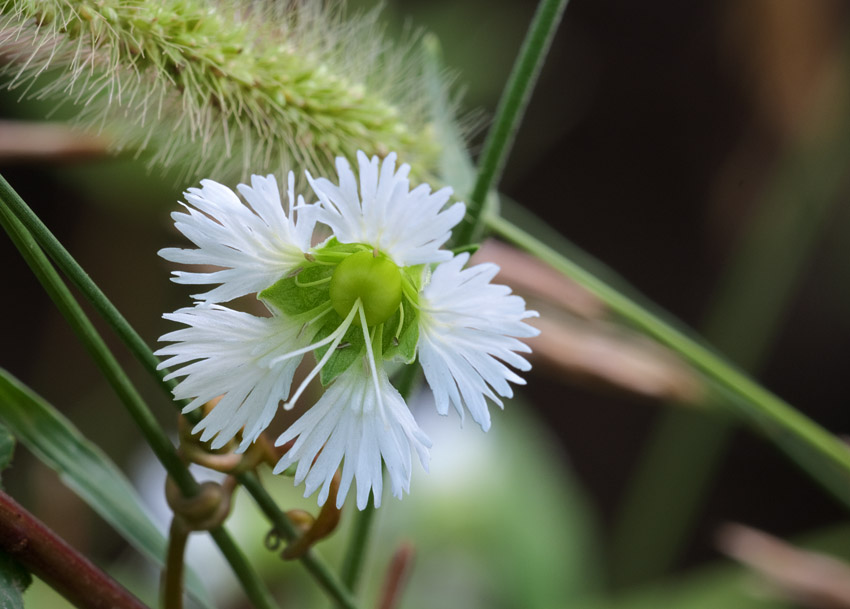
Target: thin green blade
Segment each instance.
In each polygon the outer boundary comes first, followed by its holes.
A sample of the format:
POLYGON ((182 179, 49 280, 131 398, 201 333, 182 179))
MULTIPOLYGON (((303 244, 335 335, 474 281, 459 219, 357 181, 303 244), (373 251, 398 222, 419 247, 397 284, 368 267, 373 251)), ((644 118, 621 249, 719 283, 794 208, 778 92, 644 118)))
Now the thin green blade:
MULTIPOLYGON (((90 442, 57 410, 0 367, 0 421, 38 458, 58 474, 61 480, 76 493, 138 551, 160 565, 164 564, 167 541, 143 507, 142 499, 118 467, 96 446, 90 442)), ((196 574, 189 572, 187 580, 188 591, 203 607, 214 608, 212 600, 196 574)))

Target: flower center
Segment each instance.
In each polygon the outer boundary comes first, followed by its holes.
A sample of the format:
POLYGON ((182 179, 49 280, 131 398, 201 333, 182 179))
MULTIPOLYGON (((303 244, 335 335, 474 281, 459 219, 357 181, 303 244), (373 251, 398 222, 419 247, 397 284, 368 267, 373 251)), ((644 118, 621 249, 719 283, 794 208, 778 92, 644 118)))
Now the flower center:
POLYGON ((331 302, 336 312, 344 319, 348 314, 359 297, 363 308, 367 325, 372 326, 383 322, 393 315, 400 305, 402 292, 400 270, 392 261, 385 256, 368 251, 363 251, 349 255, 337 267, 332 276, 329 290, 331 302))

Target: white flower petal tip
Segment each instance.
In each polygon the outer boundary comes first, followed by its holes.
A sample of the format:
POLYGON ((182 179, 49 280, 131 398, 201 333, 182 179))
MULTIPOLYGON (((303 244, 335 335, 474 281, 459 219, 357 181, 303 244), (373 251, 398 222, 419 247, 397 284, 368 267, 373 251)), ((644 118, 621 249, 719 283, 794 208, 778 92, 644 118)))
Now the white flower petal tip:
POLYGON ((375 507, 380 507, 383 484, 382 463, 386 466, 392 494, 400 499, 409 488, 412 466, 411 452, 415 451, 427 472, 431 442, 418 426, 401 396, 390 383, 384 370, 378 369, 378 390, 370 377, 356 363, 328 388, 322 398, 285 431, 275 442, 279 446, 295 439, 294 444, 273 469, 277 474, 297 463, 295 485, 305 482, 305 498, 319 490, 318 504, 323 505, 328 499, 334 475, 342 463, 339 487, 335 505, 342 507, 352 483, 356 481, 356 502, 358 509, 365 509, 371 492, 375 507))
POLYGON ((185 194, 185 212, 173 212, 174 226, 198 248, 194 249, 166 248, 159 251, 160 256, 171 262, 192 265, 210 265, 221 269, 208 272, 174 271, 173 280, 178 283, 198 285, 221 284, 211 290, 192 297, 211 303, 225 302, 246 294, 261 291, 291 270, 302 260, 304 252, 308 251, 317 216, 318 205, 305 205, 299 196, 297 209, 292 185, 294 176, 290 171, 288 194, 288 213, 284 210, 276 179, 272 176, 252 176, 250 185, 239 184, 238 189, 248 203, 244 204, 232 190, 211 180, 203 180, 200 188, 190 188, 185 194))
POLYGON ((461 221, 465 213, 465 204, 456 203, 443 210, 452 193, 451 187, 432 193, 428 185, 422 184, 411 190, 408 175, 411 168, 405 163, 395 170, 396 156, 393 152, 381 162, 377 156, 370 159, 362 152, 358 152, 359 181, 346 160, 341 157, 337 158, 338 185, 324 178, 315 179, 308 174, 308 180, 320 202, 319 221, 331 227, 336 238, 342 243, 366 243, 387 254, 400 266, 442 262, 451 259, 451 253, 440 248, 450 238, 452 228, 461 221))
POLYGON ((216 305, 197 305, 164 315, 168 319, 188 326, 166 334, 159 341, 173 343, 158 350, 155 355, 168 356, 158 367, 163 368, 180 366, 168 375, 166 379, 183 377, 173 391, 176 400, 191 400, 182 412, 188 412, 216 399, 214 407, 194 429, 193 433, 202 432, 201 441, 213 439, 212 448, 222 448, 242 430, 242 439, 238 451, 243 452, 270 423, 277 411, 279 404, 289 393, 293 375, 302 357, 285 359, 275 364, 268 363, 304 343, 298 336, 300 325, 281 317, 262 318, 216 305))
POLYGON ((450 403, 463 420, 464 410, 468 410, 476 423, 485 431, 491 427, 487 399, 503 408, 501 397, 510 398, 514 393, 509 383, 521 384, 526 382, 507 366, 526 372, 532 367, 519 353, 529 353, 531 348, 517 339, 536 336, 540 331, 522 321, 538 314, 534 311, 528 311, 522 298, 512 294, 506 286, 490 283, 498 271, 497 265, 484 263, 463 269, 469 258, 469 254, 461 254, 436 268, 422 294, 419 322, 419 358, 427 381, 433 392, 438 413, 447 415, 450 403))

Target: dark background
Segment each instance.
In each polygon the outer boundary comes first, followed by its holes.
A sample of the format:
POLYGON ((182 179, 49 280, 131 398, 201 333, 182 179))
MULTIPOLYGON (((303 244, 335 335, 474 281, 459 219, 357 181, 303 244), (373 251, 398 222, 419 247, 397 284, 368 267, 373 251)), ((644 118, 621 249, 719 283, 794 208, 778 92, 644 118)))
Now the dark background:
MULTIPOLYGON (((840 88, 828 86, 834 66, 846 66, 847 6, 839 1, 661 1, 574 0, 569 4, 502 181, 502 190, 622 276, 646 296, 690 326, 699 327, 707 315, 717 287, 756 213, 812 131, 822 130, 822 99, 840 98, 840 88)), ((136 187, 147 180, 126 160, 103 160, 64 165, 13 164, 0 169, 151 344, 167 327, 157 312, 177 308, 185 295, 166 281, 168 267, 153 252, 172 241, 167 215, 183 189, 167 183, 136 187)), ((757 379, 831 431, 841 434, 850 429, 850 330, 847 241, 850 218, 844 179, 839 181, 829 215, 803 270, 757 379)), ((117 456, 137 438, 126 417, 112 420, 109 391, 10 244, 0 239, 3 274, 0 363, 53 402, 61 404, 89 437, 117 456)), ((664 411, 655 401, 567 381, 544 367, 530 374, 527 392, 543 419, 556 431, 566 455, 599 512, 604 533, 613 522, 653 425, 664 411)), ((747 431, 740 431, 721 460, 679 568, 716 556, 711 535, 721 521, 741 521, 784 537, 841 520, 844 511, 770 444, 747 431)), ((491 114, 534 7, 526 2, 429 2, 388 2, 387 15, 427 27, 440 37, 447 62, 466 89, 463 108, 491 114)), ((94 552, 113 552, 118 540, 92 534, 99 524, 64 488, 39 483, 50 475, 22 456, 4 483, 76 544, 94 552)), ((40 107, 18 103, 15 92, 1 94, 0 109, 6 117, 39 116, 40 107)), ((136 371, 143 393, 156 396, 156 390, 136 371)), ((160 409, 163 424, 173 425, 173 415, 160 409)), ((475 151, 483 139, 480 132, 471 141, 475 151)), ((116 344, 123 362, 131 358, 116 344)), ((838 101, 838 116, 849 109, 838 101)))

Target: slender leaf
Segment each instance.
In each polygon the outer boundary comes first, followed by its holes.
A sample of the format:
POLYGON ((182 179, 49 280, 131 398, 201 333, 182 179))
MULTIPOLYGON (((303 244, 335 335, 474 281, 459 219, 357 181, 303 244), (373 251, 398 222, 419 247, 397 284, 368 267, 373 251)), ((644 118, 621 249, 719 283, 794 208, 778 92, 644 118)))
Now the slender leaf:
MULTIPOLYGON (((62 481, 73 490, 136 549, 159 565, 163 565, 166 552, 166 540, 143 507, 143 501, 126 477, 100 449, 89 441, 57 410, 0 367, 0 421, 38 458, 57 473, 62 481)), ((190 594, 205 607, 213 607, 213 603, 197 575, 191 572, 187 578, 190 594)))

